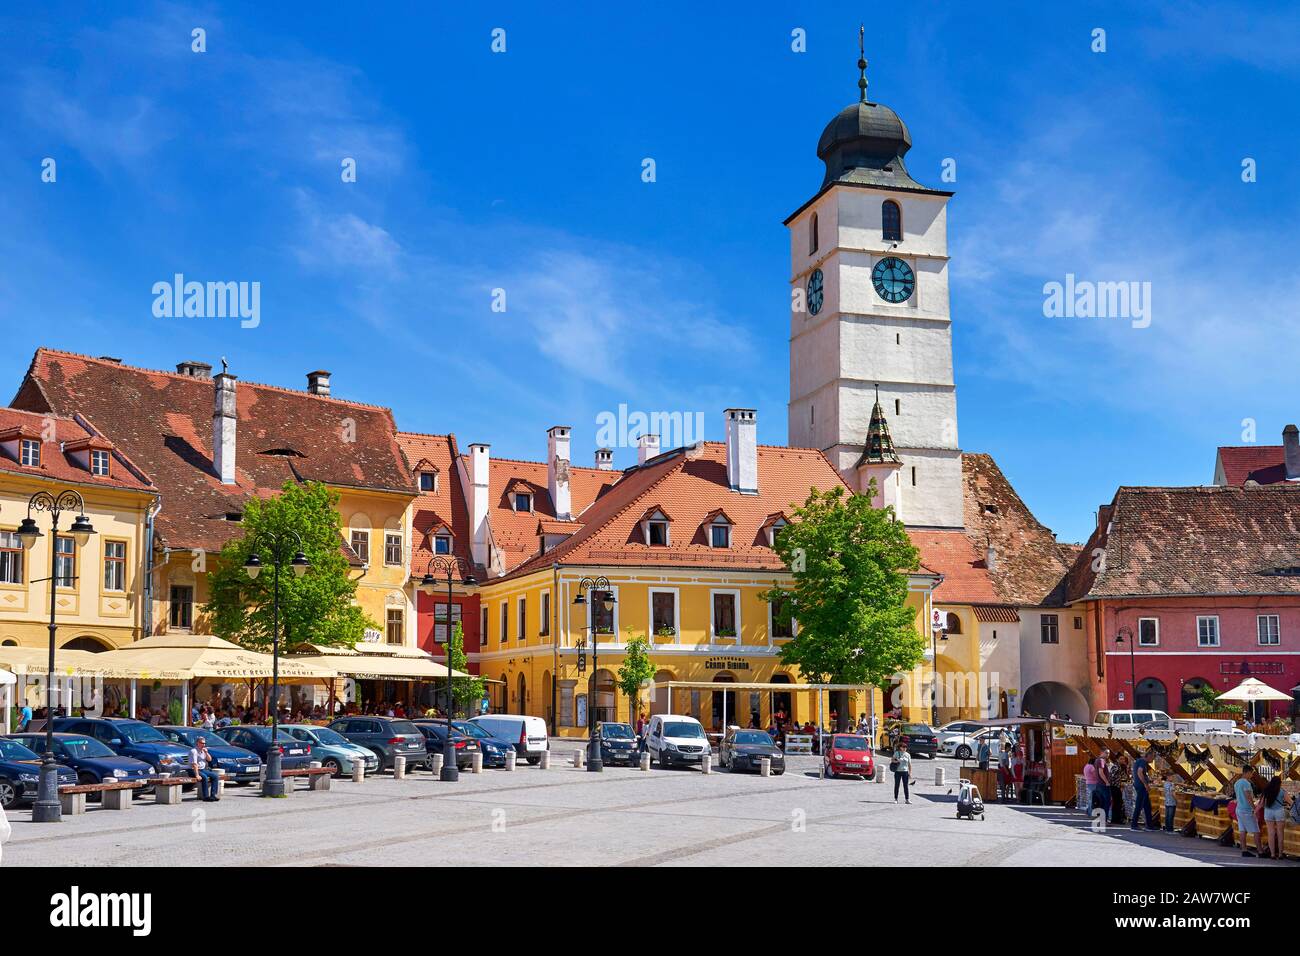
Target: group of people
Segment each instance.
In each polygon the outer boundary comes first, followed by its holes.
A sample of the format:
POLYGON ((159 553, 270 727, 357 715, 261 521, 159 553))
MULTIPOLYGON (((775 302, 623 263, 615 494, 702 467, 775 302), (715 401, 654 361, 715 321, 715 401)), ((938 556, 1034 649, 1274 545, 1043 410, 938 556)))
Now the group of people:
POLYGON ((1233 800, 1228 813, 1235 818, 1243 857, 1261 857, 1279 860, 1283 858, 1284 827, 1289 817, 1295 824, 1300 824, 1300 798, 1290 800, 1283 789, 1281 776, 1276 774, 1266 780, 1251 767, 1244 767, 1232 783, 1233 800), (1255 849, 1250 850, 1249 841, 1253 834, 1255 849), (1267 847, 1263 844, 1266 835, 1267 847))
MULTIPOLYGON (((1153 823, 1153 811, 1150 799, 1150 761, 1143 755, 1130 766, 1128 757, 1103 748, 1102 753, 1083 766, 1086 810, 1091 813, 1100 809, 1111 826, 1125 823, 1124 790, 1131 783, 1134 788, 1136 800, 1131 827, 1137 830, 1140 817, 1145 817, 1147 829, 1161 829, 1153 823)), ((1173 806, 1173 779, 1165 779, 1166 811, 1173 806)), ((1166 812, 1166 827, 1172 830, 1172 814, 1166 812)))

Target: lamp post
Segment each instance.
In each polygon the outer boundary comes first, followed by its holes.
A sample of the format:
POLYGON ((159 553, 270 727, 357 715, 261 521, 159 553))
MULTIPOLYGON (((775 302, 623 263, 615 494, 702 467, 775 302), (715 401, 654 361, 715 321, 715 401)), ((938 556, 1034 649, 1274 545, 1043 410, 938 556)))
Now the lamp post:
POLYGON ((1117 632, 1115 644, 1122 647, 1127 642, 1130 653, 1130 695, 1129 708, 1136 708, 1135 645, 1133 630, 1127 626, 1122 626, 1117 632))
MULTIPOLYGON (((439 582, 434 572, 445 576, 447 592, 446 634, 444 644, 447 660, 447 714, 442 766, 439 777, 440 781, 451 782, 458 781, 459 775, 452 736, 452 708, 453 704, 451 654, 453 573, 460 571, 461 563, 458 558, 450 556, 435 556, 430 559, 428 567, 420 583, 420 589, 431 595, 439 582)), ((477 583, 472 573, 466 570, 461 581, 467 587, 472 587, 477 583)))
MULTIPOLYGON (((603 763, 596 729, 596 702, 599 694, 598 673, 598 648, 596 615, 592 612, 590 628, 592 640, 592 677, 589 692, 588 717, 589 731, 588 757, 586 763, 588 772, 603 772, 603 763)), ((586 593, 592 590, 594 598, 597 593, 604 595, 599 599, 606 610, 612 609, 616 601, 613 590, 607 577, 599 576, 593 578, 584 576, 579 583, 578 593, 573 602, 575 606, 583 607, 587 605, 586 593)))
POLYGON ((244 569, 250 579, 256 579, 264 567, 257 551, 264 547, 270 556, 273 576, 273 665, 271 705, 272 733, 267 752, 267 766, 262 792, 263 797, 283 797, 285 792, 280 749, 278 742, 278 664, 279 644, 280 564, 288 563, 296 577, 304 576, 310 564, 304 552, 301 537, 290 528, 280 532, 264 531, 256 534, 250 546, 250 553, 244 564, 244 569), (289 547, 296 541, 297 549, 289 560, 285 560, 289 547))
POLYGON ((39 773, 37 798, 32 809, 32 822, 61 822, 61 806, 58 794, 58 771, 53 752, 53 698, 56 638, 56 591, 60 582, 73 587, 78 579, 76 575, 66 575, 61 580, 57 572, 58 550, 58 526, 61 512, 76 509, 77 516, 69 527, 78 548, 85 546, 94 530, 84 513, 84 499, 74 490, 64 490, 56 495, 44 491, 36 493, 29 499, 28 514, 17 531, 25 551, 29 551, 42 534, 31 513, 45 511, 51 515, 51 542, 50 577, 43 579, 33 579, 32 584, 44 580, 49 581, 49 639, 46 700, 45 748, 39 773))

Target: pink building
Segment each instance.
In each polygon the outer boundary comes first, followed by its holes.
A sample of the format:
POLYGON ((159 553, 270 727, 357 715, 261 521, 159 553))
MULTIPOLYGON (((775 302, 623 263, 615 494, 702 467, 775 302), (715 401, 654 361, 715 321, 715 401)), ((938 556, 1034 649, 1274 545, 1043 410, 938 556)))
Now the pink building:
POLYGON ((1281 483, 1269 486, 1161 488, 1121 487, 1110 505, 1100 508, 1097 528, 1071 571, 1067 595, 1073 612, 1084 617, 1094 708, 1154 708, 1174 713, 1187 710, 1187 699, 1206 685, 1223 692, 1251 676, 1290 696, 1292 701, 1259 706, 1259 714, 1295 716, 1300 682, 1300 485, 1281 483))

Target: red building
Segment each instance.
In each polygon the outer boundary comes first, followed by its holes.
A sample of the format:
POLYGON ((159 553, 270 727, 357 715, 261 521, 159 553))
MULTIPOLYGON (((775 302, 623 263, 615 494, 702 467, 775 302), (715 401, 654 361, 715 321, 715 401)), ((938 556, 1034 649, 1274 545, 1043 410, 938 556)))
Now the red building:
POLYGON ((1187 700, 1206 684, 1222 693, 1251 675, 1293 699, 1259 707, 1260 714, 1295 716, 1300 682, 1300 485, 1282 484, 1172 488, 1121 487, 1111 504, 1100 508, 1098 526, 1070 572, 1067 600, 1085 623, 1094 708, 1154 708, 1173 713, 1187 710, 1187 700))

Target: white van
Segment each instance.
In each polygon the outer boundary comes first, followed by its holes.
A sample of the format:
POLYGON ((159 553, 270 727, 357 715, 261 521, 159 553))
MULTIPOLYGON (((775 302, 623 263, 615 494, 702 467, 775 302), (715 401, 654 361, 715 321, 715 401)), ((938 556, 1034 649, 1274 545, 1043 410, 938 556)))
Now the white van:
POLYGON ((1157 710, 1101 710, 1094 715, 1093 723, 1100 726, 1139 727, 1152 721, 1163 721, 1166 728, 1172 726, 1170 717, 1167 713, 1157 710))
POLYGON ((1180 732, 1203 734, 1228 734, 1245 736, 1245 732, 1236 727, 1235 723, 1232 719, 1224 718, 1190 718, 1188 719, 1178 719, 1173 722, 1173 730, 1180 732))
POLYGON ((548 750, 548 733, 546 721, 541 717, 524 715, 489 714, 472 717, 471 721, 496 738, 513 743, 519 757, 527 760, 530 765, 540 764, 542 753, 548 750))
POLYGON ((680 764, 700 764, 704 754, 711 751, 711 745, 701 724, 693 717, 683 715, 659 714, 652 716, 646 731, 646 745, 652 761, 657 761, 661 767, 666 768, 680 764))

